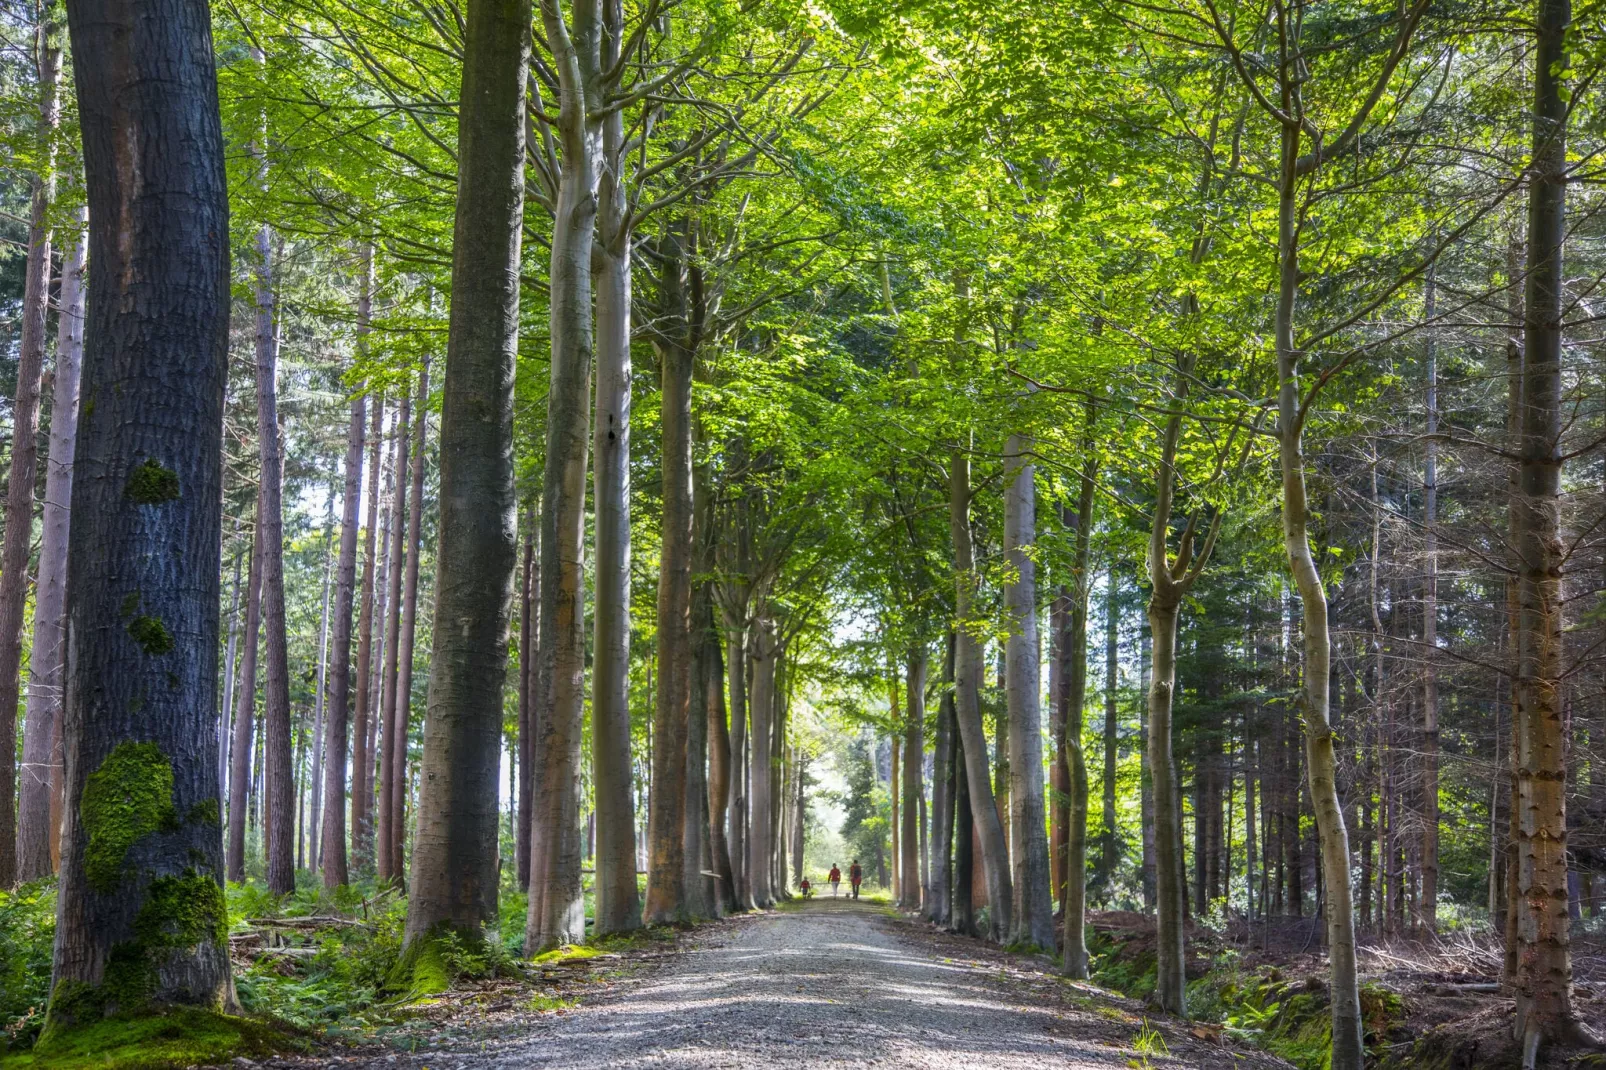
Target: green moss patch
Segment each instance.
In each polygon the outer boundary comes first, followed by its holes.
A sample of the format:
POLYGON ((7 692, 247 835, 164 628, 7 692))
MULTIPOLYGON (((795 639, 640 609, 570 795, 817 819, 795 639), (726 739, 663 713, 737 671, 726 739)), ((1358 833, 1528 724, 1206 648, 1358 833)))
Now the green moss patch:
POLYGON ((126 628, 127 632, 140 646, 148 656, 159 656, 170 652, 175 644, 171 634, 160 619, 152 616, 141 615, 131 619, 126 628))
POLYGON ((308 1050, 307 1041, 284 1028, 261 1021, 195 1008, 175 1008, 159 1013, 104 1019, 49 1034, 30 1052, 0 1058, 0 1070, 171 1070, 205 1064, 224 1063, 238 1056, 259 1057, 286 1050, 308 1050))
POLYGON ((156 505, 178 499, 181 495, 178 474, 154 460, 148 458, 131 471, 125 490, 126 497, 142 505, 156 505))
POLYGON ((564 965, 593 959, 604 952, 596 945, 564 945, 536 956, 530 960, 533 965, 541 966, 564 965))
POLYGON ((174 778, 170 761, 155 743, 123 742, 87 777, 81 803, 81 817, 87 838, 84 860, 85 877, 92 888, 102 894, 113 894, 123 882, 126 854, 141 838, 159 831, 171 831, 178 826, 172 800, 174 778))

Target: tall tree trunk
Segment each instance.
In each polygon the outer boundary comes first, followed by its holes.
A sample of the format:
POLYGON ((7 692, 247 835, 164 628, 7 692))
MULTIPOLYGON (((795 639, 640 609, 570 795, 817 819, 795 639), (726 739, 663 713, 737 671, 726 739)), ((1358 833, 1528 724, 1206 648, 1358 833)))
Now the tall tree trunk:
POLYGON ((3 546, 0 550, 0 712, 0 833, 0 889, 10 888, 17 878, 16 733, 23 628, 28 588, 28 564, 32 546, 33 506, 38 452, 37 433, 47 329, 52 252, 52 229, 48 217, 55 190, 54 160, 60 113, 59 94, 62 49, 60 9, 54 3, 42 4, 36 32, 39 125, 38 144, 40 171, 33 175, 16 388, 13 409, 11 451, 3 546))
POLYGON ((542 503, 540 633, 543 652, 537 733, 537 804, 534 812, 526 951, 531 953, 584 939, 584 908, 581 883, 582 843, 580 833, 582 723, 584 702, 584 589, 583 546, 591 368, 593 350, 591 272, 600 175, 601 118, 587 110, 601 91, 602 0, 575 0, 568 22, 557 0, 541 7, 542 19, 560 83, 558 135, 563 155, 551 244, 550 289, 551 385, 549 393, 542 503))
POLYGON ((1348 837, 1338 791, 1335 748, 1329 709, 1331 643, 1325 587, 1314 560, 1307 529, 1305 464, 1302 452, 1302 401, 1294 324, 1299 278, 1297 217, 1300 193, 1297 169, 1301 130, 1286 124, 1282 128, 1282 168, 1279 195, 1278 294, 1275 335, 1279 375, 1278 438, 1283 497, 1284 546, 1302 605, 1304 649, 1300 710, 1304 721, 1309 786, 1318 829, 1325 898, 1323 906, 1328 941, 1333 1070, 1360 1070, 1364 1057, 1356 961, 1348 837))
MULTIPOLYGON (((642 908, 636 885, 629 712, 630 616, 631 242, 621 156, 625 151, 623 111, 617 108, 602 120, 603 159, 596 218, 596 375, 594 437, 595 566, 592 757, 596 831, 595 930, 598 935, 635 929, 642 923, 642 908)), ((661 782, 659 766, 654 766, 647 915, 649 921, 681 920, 681 802, 670 813, 659 814, 659 805, 671 795, 659 787, 680 780, 674 773, 661 782)), ((602 63, 609 68, 618 62, 623 30, 620 4, 612 0, 602 5, 602 63)), ((688 648, 672 671, 660 661, 660 679, 689 681, 688 648)), ((659 636, 662 645, 665 622, 660 615, 659 636)), ((661 747, 666 737, 655 731, 655 738, 661 747)))
POLYGON ((1116 774, 1118 761, 1119 725, 1118 703, 1119 591, 1116 571, 1112 564, 1108 577, 1105 607, 1105 657, 1102 796, 1102 832, 1100 840, 1097 882, 1101 890, 1101 902, 1105 900, 1113 883, 1120 856, 1121 844, 1117 826, 1116 795, 1116 774))
MULTIPOLYGON (((372 828, 371 821, 373 794, 370 778, 371 764, 372 675, 380 485, 384 419, 383 394, 374 396, 369 437, 367 501, 358 633, 351 785, 351 862, 360 872, 367 871, 372 862, 372 828)), ((373 246, 365 243, 363 250, 364 264, 360 278, 357 317, 357 354, 359 362, 366 359, 374 280, 373 246)))
POLYGON ((694 524, 691 396, 694 340, 681 333, 691 322, 682 274, 687 253, 684 223, 677 222, 667 227, 663 239, 662 303, 665 320, 675 326, 656 341, 662 368, 661 413, 663 478, 660 565, 657 605, 657 686, 653 722, 653 775, 649 814, 649 866, 646 916, 650 924, 662 924, 685 920, 683 829, 685 819, 688 725, 692 687, 691 584, 694 524))
POLYGON ((1051 754, 1048 808, 1051 892, 1059 916, 1063 917, 1066 906, 1066 868, 1069 831, 1069 804, 1070 776, 1066 746, 1066 722, 1065 687, 1068 670, 1070 589, 1061 582, 1049 606, 1049 684, 1051 754))
POLYGON ((981 653, 971 622, 977 584, 970 529, 970 470, 968 453, 956 447, 950 457, 950 525, 956 581, 957 640, 955 677, 957 723, 963 742, 971 815, 979 831, 986 877, 993 939, 1001 940, 1012 931, 1009 914, 1012 898, 1011 877, 1008 866, 1008 845, 993 794, 979 699, 979 689, 982 670, 981 653))
POLYGON ((1541 1042, 1575 1039, 1579 1030, 1571 1003, 1566 802, 1567 746, 1562 691, 1564 617, 1561 574, 1565 554, 1560 531, 1562 396, 1563 255, 1566 232, 1566 130, 1568 107, 1563 78, 1569 60, 1564 46, 1571 18, 1570 0, 1538 0, 1532 164, 1530 168, 1519 474, 1517 580, 1518 627, 1515 749, 1516 885, 1518 954, 1515 984, 1515 1035, 1522 1043, 1525 1065, 1532 1066, 1541 1042))
POLYGON ((750 697, 752 737, 750 824, 748 840, 748 877, 753 905, 762 910, 773 905, 775 899, 772 883, 773 823, 772 819, 774 770, 771 758, 777 651, 773 623, 761 617, 754 620, 752 627, 752 643, 748 655, 753 667, 752 693, 750 697))
POLYGON ((748 802, 746 757, 747 717, 747 637, 749 630, 744 621, 745 611, 726 608, 725 619, 728 652, 727 673, 729 700, 730 767, 729 772, 729 851, 733 869, 733 893, 738 911, 753 909, 751 886, 747 870, 747 816, 748 802))
POLYGON ((260 470, 259 500, 262 541, 261 590, 265 666, 263 723, 264 743, 264 820, 267 887, 276 895, 294 891, 294 800, 283 562, 283 531, 282 508, 283 466, 277 414, 277 368, 279 343, 272 263, 272 232, 265 224, 257 232, 254 289, 257 405, 260 470))
POLYGON ((951 919, 951 930, 966 935, 976 935, 973 899, 975 826, 969 795, 968 758, 964 750, 963 735, 958 726, 957 673, 957 628, 953 645, 955 653, 950 657, 955 663, 955 699, 952 728, 954 733, 954 743, 951 772, 954 785, 955 813, 954 844, 954 868, 951 919))
POLYGON ((691 564, 694 576, 704 577, 693 584, 691 612, 691 684, 687 726, 686 798, 683 839, 683 861, 686 910, 693 917, 703 918, 725 914, 715 874, 722 872, 716 863, 712 838, 709 781, 710 750, 709 689, 722 687, 722 681, 710 665, 718 660, 718 638, 713 615, 714 590, 709 576, 715 571, 714 504, 705 467, 693 467, 694 548, 691 564))
POLYGON ((319 632, 319 648, 314 703, 315 707, 314 722, 310 743, 312 750, 312 769, 305 785, 310 795, 310 810, 304 830, 310 837, 311 845, 306 864, 316 869, 318 865, 321 804, 324 728, 327 709, 326 694, 329 642, 329 633, 334 562, 329 544, 332 536, 332 497, 331 493, 328 519, 326 523, 324 553, 325 559, 321 598, 321 616, 319 632))
POLYGON ((261 502, 259 494, 248 577, 244 643, 242 650, 234 719, 229 787, 227 861, 226 872, 229 881, 243 882, 247 815, 251 793, 257 666, 260 633, 262 554, 261 502))
POLYGON ((60 745, 63 689, 65 678, 65 597, 71 497, 84 334, 84 274, 88 237, 83 211, 79 211, 80 234, 72 240, 61 275, 57 346, 51 408, 51 423, 30 663, 19 812, 19 880, 37 880, 54 872, 58 863, 63 771, 60 745))
POLYGON ((520 588, 519 669, 516 751, 517 770, 516 790, 512 803, 517 812, 514 834, 516 880, 521 891, 527 891, 529 882, 529 855, 531 824, 534 697, 532 693, 535 681, 532 662, 537 656, 535 600, 535 518, 533 510, 526 510, 523 526, 523 564, 520 588))
POLYGON ((1096 482, 1095 462, 1090 458, 1084 464, 1077 513, 1063 512, 1064 521, 1074 526, 1073 569, 1067 632, 1064 638, 1061 703, 1065 720, 1063 740, 1068 792, 1063 969, 1067 976, 1084 980, 1089 973, 1085 932, 1086 914, 1086 831, 1088 808, 1088 778, 1082 742, 1087 679, 1086 651, 1089 595, 1091 583, 1090 561, 1093 505, 1096 482))
POLYGON ((925 693, 928 654, 924 642, 911 648, 907 656, 905 682, 906 724, 903 743, 902 814, 900 846, 901 892, 900 905, 909 910, 917 910, 921 907, 922 884, 919 871, 919 809, 923 793, 925 693))
POLYGON ((1050 889, 1044 801, 1039 670, 1041 651, 1038 643, 1035 564, 1036 526, 1035 466, 1027 460, 1034 443, 1027 435, 1012 435, 1005 452, 1005 476, 1011 479, 1005 499, 1005 552, 1015 578, 1004 587, 1006 610, 1010 618, 1007 665, 1007 694, 1011 777, 1010 809, 1014 899, 1012 941, 1053 950, 1055 939, 1050 889))
POLYGON ((345 460, 340 545, 333 614, 332 658, 327 683, 327 708, 321 865, 324 888, 332 889, 348 883, 345 806, 348 747, 348 717, 351 687, 351 638, 366 411, 366 397, 358 391, 351 404, 345 460))
POLYGON ((730 802, 733 761, 731 737, 725 699, 725 674, 718 633, 711 604, 707 626, 711 632, 706 669, 708 676, 706 687, 709 756, 708 761, 709 837, 713 871, 719 874, 716 880, 715 903, 720 916, 738 909, 731 841, 727 833, 730 802))
POLYGON ((219 627, 222 435, 229 318, 228 201, 208 5, 197 0, 154 0, 138 5, 73 3, 69 12, 91 229, 91 277, 82 382, 84 398, 76 454, 67 596, 70 648, 63 734, 67 782, 52 1001, 38 1050, 43 1055, 71 1026, 175 1004, 230 1010, 236 1007, 229 966, 219 824, 217 685, 219 627), (182 904, 183 923, 167 923, 172 904, 182 904))
POLYGON ((497 919, 498 835, 497 791, 512 574, 516 558, 512 404, 519 321, 519 271, 523 216, 525 83, 529 65, 530 0, 471 0, 467 6, 458 147, 459 166, 453 248, 452 293, 440 432, 440 532, 437 546, 434 627, 406 932, 410 946, 422 947, 423 937, 448 929, 475 941, 497 919))
POLYGON ((379 831, 376 849, 376 871, 380 881, 400 881, 402 874, 397 865, 400 852, 400 818, 398 808, 402 801, 401 781, 405 776, 406 738, 398 738, 398 651, 401 627, 401 603, 404 563, 403 559, 408 507, 408 485, 405 472, 409 461, 408 435, 411 412, 410 385, 403 383, 394 433, 393 455, 396 487, 392 505, 386 569, 387 581, 384 658, 381 681, 380 719, 383 737, 378 791, 379 831))
POLYGON ((947 926, 952 919, 954 795, 954 775, 955 735, 953 691, 955 636, 950 628, 945 640, 942 664, 942 685, 934 744, 931 817, 932 823, 929 841, 929 879, 927 916, 934 925, 947 926))
POLYGON ((427 411, 430 392, 428 358, 421 365, 417 406, 414 417, 414 438, 411 465, 411 508, 406 535, 406 568, 398 643, 393 766, 394 770, 392 807, 394 823, 392 871, 398 880, 406 874, 405 861, 409 728, 416 638, 427 436, 427 411))
MULTIPOLYGON (((1439 868, 1439 696, 1436 659, 1438 602, 1437 499, 1437 350, 1435 333, 1431 327, 1426 337, 1426 433, 1423 490, 1424 559, 1423 644, 1422 836, 1421 849, 1422 893, 1417 925, 1428 933, 1435 931, 1439 868)), ((1430 265, 1425 281, 1424 318, 1431 322, 1436 314, 1435 269, 1430 265)))

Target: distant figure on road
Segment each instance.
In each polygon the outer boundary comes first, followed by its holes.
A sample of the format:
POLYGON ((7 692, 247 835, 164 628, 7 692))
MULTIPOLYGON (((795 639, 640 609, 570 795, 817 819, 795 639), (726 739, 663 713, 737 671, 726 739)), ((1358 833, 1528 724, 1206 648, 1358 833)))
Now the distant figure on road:
POLYGON ((856 858, 850 868, 850 880, 853 899, 858 900, 862 881, 862 870, 856 858))
POLYGON ((805 876, 801 881, 801 894, 804 899, 809 898, 811 893, 811 886, 809 881, 805 876))
POLYGON ((833 863, 828 879, 832 887, 833 894, 833 898, 837 897, 841 878, 841 872, 837 864, 833 863))

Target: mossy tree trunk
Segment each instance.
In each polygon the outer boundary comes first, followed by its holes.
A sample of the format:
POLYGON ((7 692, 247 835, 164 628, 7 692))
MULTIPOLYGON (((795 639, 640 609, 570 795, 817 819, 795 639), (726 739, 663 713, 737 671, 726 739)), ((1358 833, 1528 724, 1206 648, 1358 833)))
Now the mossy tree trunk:
POLYGON ((530 0, 471 0, 467 9, 459 129, 459 167, 453 249, 452 291, 440 434, 440 533, 437 553, 434 633, 406 931, 409 944, 444 926, 475 939, 497 918, 498 836, 498 779, 512 575, 516 556, 512 399, 519 318, 519 268, 523 217, 524 89, 529 63, 530 0))
POLYGON ((92 230, 90 280, 67 599, 70 641, 64 733, 67 790, 52 997, 43 1044, 74 1024, 166 1003, 229 1009, 235 1005, 227 950, 219 812, 217 690, 219 635, 222 428, 229 318, 228 201, 208 5, 198 0, 149 0, 138 5, 84 2, 68 6, 92 230))
POLYGON ((351 402, 345 459, 340 544, 332 613, 332 650, 327 678, 325 758, 320 862, 324 887, 332 889, 348 882, 345 797, 349 747, 348 741, 351 682, 351 645, 361 483, 366 422, 366 400, 360 391, 351 402))

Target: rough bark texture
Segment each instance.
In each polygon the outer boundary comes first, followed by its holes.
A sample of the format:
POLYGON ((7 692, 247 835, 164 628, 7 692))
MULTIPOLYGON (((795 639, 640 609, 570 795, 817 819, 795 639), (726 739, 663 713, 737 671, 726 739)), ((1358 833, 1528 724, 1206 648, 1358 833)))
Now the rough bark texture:
POLYGON ((38 452, 37 436, 52 260, 52 231, 48 215, 54 195, 54 150, 60 111, 58 90, 61 78, 61 28, 59 7, 42 5, 36 45, 42 172, 33 176, 16 387, 14 400, 3 547, 0 551, 0 712, 0 830, 0 888, 10 888, 17 878, 16 734, 22 637, 28 587, 28 564, 32 549, 33 503, 38 452))
POLYGON ((1015 434, 1006 447, 1006 455, 1005 550, 1013 578, 1004 591, 1009 626, 1006 691, 1010 732, 1011 833, 1014 893, 1012 942, 1053 950, 1055 939, 1049 873, 1043 776, 1038 629, 1037 625, 1035 545, 1036 525, 1035 467, 1027 459, 1033 444, 1028 436, 1015 434))
POLYGON ((251 561, 248 573, 244 639, 240 661, 239 680, 236 690, 228 791, 227 877, 230 881, 243 882, 247 814, 251 795, 252 767, 252 746, 255 733, 254 717, 260 628, 262 540, 259 500, 257 519, 254 523, 251 561))
POLYGON ((67 786, 52 999, 41 1054, 60 1030, 110 1014, 138 1014, 144 1005, 179 1004, 231 1009, 235 1004, 228 960, 219 821, 217 670, 219 630, 222 424, 229 316, 228 204, 208 5, 198 0, 146 0, 140 3, 76 1, 68 7, 91 226, 91 274, 74 485, 68 591, 69 643, 64 735, 67 786))
POLYGON ((925 692, 928 655, 923 643, 910 650, 906 660, 905 691, 906 711, 903 744, 902 792, 900 843, 900 906, 912 911, 920 908, 923 889, 919 871, 920 853, 920 802, 923 795, 925 692))
POLYGON ((542 20, 560 82, 558 131, 563 162, 551 240, 550 295, 551 372, 541 510, 541 692, 536 705, 537 793, 533 821, 526 950, 529 954, 584 939, 580 828, 582 723, 584 699, 584 618, 583 545, 591 367, 593 357, 591 270, 599 178, 601 119, 588 113, 600 70, 601 0, 576 0, 567 21, 557 0, 542 5, 542 20))
POLYGON ((1517 511, 1517 676, 1514 742, 1515 883, 1517 952, 1515 1031, 1523 1046, 1525 1063, 1532 1065, 1540 1043, 1570 1038, 1577 1028, 1570 1000, 1571 964, 1569 943, 1566 784, 1567 743, 1562 695, 1563 639, 1561 497, 1563 249, 1566 233, 1566 102, 1562 72, 1568 63, 1564 42, 1571 17, 1570 0, 1539 0, 1532 163, 1530 174, 1518 491, 1512 507, 1517 511))
POLYGON ((84 332, 84 273, 88 241, 87 228, 71 241, 61 275, 57 346, 51 408, 51 423, 35 601, 19 805, 18 879, 25 881, 37 880, 54 872, 59 858, 59 835, 63 768, 60 741, 65 662, 65 595, 71 495, 84 332))
POLYGON ((366 417, 366 400, 360 392, 352 400, 345 459, 340 545, 333 609, 332 655, 327 680, 323 823, 320 860, 324 887, 332 889, 348 882, 345 803, 351 676, 351 641, 361 483, 366 417))
POLYGON ((294 799, 284 585, 282 500, 283 464, 277 416, 277 368, 279 344, 271 260, 272 234, 266 226, 258 229, 255 264, 255 344, 259 457, 259 498, 261 539, 261 589, 264 662, 264 821, 267 886, 275 895, 294 891, 294 799))
POLYGON ((470 0, 467 10, 458 145, 459 172, 453 247, 452 294, 440 430, 440 514, 432 656, 406 932, 409 942, 444 926, 474 938, 497 919, 498 833, 498 779, 512 575, 516 556, 512 402, 519 319, 519 271, 523 208, 524 88, 529 61, 529 0, 470 0))
POLYGON ((970 466, 967 452, 955 448, 950 458, 950 525, 956 582, 956 716, 963 747, 970 812, 979 834, 986 876, 993 939, 1003 940, 1010 931, 1011 877, 1008 867, 1008 844, 994 799, 979 700, 982 659, 971 619, 977 583, 970 529, 970 466))

